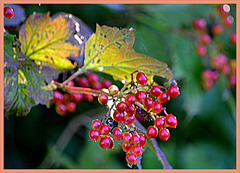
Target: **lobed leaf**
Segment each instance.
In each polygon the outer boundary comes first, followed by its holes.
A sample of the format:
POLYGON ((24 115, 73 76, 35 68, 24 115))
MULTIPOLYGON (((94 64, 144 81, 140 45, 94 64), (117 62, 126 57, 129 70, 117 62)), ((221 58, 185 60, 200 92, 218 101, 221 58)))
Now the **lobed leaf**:
POLYGON ((153 58, 143 54, 134 51, 133 47, 135 39, 135 32, 133 29, 129 29, 125 28, 121 29, 115 27, 101 26, 97 24, 96 28, 96 32, 90 37, 86 45, 85 52, 85 59, 84 63, 86 69, 97 70, 107 73, 120 80, 124 83, 131 81, 131 72, 138 70, 146 74, 150 82, 153 82, 154 75, 162 77, 166 79, 170 82, 174 80, 173 75, 171 71, 168 67, 166 63, 157 60, 153 58))

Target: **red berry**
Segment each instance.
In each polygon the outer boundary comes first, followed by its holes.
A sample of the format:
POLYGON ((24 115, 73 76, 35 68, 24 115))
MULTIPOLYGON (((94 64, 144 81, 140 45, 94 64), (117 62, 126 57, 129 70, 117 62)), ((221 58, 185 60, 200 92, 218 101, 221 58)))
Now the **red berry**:
POLYGON ((229 83, 231 87, 235 87, 236 85, 236 75, 230 75, 229 79, 229 83))
POLYGON ((222 5, 218 5, 217 9, 218 13, 222 16, 224 16, 228 15, 228 14, 230 11, 230 6, 226 4, 222 5))
POLYGON ((99 146, 104 149, 108 149, 110 146, 110 139, 106 136, 108 135, 101 135, 99 139, 99 146))
POLYGON ((194 28, 198 30, 202 30, 205 29, 206 25, 206 21, 203 19, 200 18, 193 20, 193 24, 194 28))
POLYGON ((71 101, 73 101, 73 102, 78 104, 79 103, 83 100, 83 94, 79 93, 70 93, 69 96, 71 101))
POLYGON ((83 98, 87 101, 90 102, 94 100, 94 99, 93 95, 89 94, 83 94, 83 98))
POLYGON ((66 103, 68 103, 70 99, 70 97, 68 93, 64 93, 63 96, 62 104, 63 102, 66 106, 66 103))
POLYGON ((148 97, 144 100, 143 104, 146 109, 149 110, 153 107, 153 102, 152 98, 148 97))
POLYGON ((206 47, 203 45, 197 45, 195 49, 196 49, 196 53, 200 56, 202 56, 206 55, 207 51, 206 47))
POLYGON ((228 75, 230 72, 230 66, 227 64, 225 64, 221 69, 222 73, 226 75, 228 75))
POLYGON ((114 95, 118 94, 119 90, 119 88, 115 85, 111 85, 108 89, 110 94, 113 95, 114 95))
POLYGON ((141 144, 135 144, 137 145, 133 145, 131 149, 133 154, 136 156, 138 156, 142 155, 143 151, 141 146, 139 145, 141 144))
POLYGON ((160 128, 159 135, 160 139, 163 140, 167 141, 169 139, 170 135, 170 133, 168 129, 164 128, 162 128, 161 130, 160 128))
POLYGON ((147 136, 150 138, 154 138, 158 135, 158 131, 156 127, 154 126, 149 126, 147 129, 147 136))
POLYGON ((236 34, 237 33, 233 32, 229 35, 229 39, 231 43, 235 45, 236 43, 236 34))
POLYGON ((136 97, 137 101, 141 103, 146 99, 147 95, 146 93, 142 91, 138 91, 136 94, 136 97))
POLYGON ((128 94, 125 98, 125 103, 129 106, 130 106, 135 103, 136 99, 134 95, 132 94, 128 94))
POLYGON ((175 97, 179 95, 179 91, 178 87, 174 86, 170 86, 167 91, 167 94, 171 97, 175 97))
POLYGON ((114 120, 117 122, 122 123, 124 120, 124 113, 122 112, 120 112, 116 110, 113 115, 114 120))
POLYGON ((107 95, 103 94, 102 94, 98 96, 98 100, 100 104, 104 105, 108 102, 108 98, 107 95))
POLYGON ((67 111, 70 112, 75 112, 76 108, 76 104, 72 102, 69 102, 65 104, 66 108, 67 111))
POLYGON ((174 115, 170 114, 169 113, 166 117, 166 121, 165 119, 166 123, 166 124, 168 127, 175 128, 176 128, 177 124, 177 119, 174 115))
POLYGON ((112 84, 111 81, 107 80, 108 79, 103 79, 102 83, 101 81, 102 88, 109 88, 111 85, 112 84))
POLYGON ((96 82, 92 84, 92 88, 98 90, 100 90, 102 88, 101 83, 97 82, 96 82))
POLYGON ((131 114, 127 114, 124 118, 124 123, 125 125, 129 125, 133 124, 135 120, 135 116, 131 114))
POLYGON ((222 26, 218 24, 214 24, 212 27, 212 32, 214 35, 218 35, 222 33, 223 33, 223 27, 222 26))
POLYGON ((147 83, 147 78, 145 74, 141 72, 139 72, 136 77, 137 81, 139 84, 143 85, 147 83))
POLYGON ((109 125, 107 124, 102 124, 99 129, 99 133, 102 135, 107 135, 109 133, 110 129, 109 125))
POLYGON ((53 93, 53 99, 51 101, 55 103, 61 103, 63 100, 63 94, 60 92, 56 90, 54 90, 53 93))
POLYGON ((99 78, 98 79, 98 75, 92 72, 90 72, 87 76, 88 81, 93 84, 93 83, 97 82, 99 78))
POLYGON ((98 130, 101 126, 101 123, 98 119, 94 119, 91 123, 91 127, 96 130, 97 128, 98 130))
POLYGON ((131 105, 132 106, 128 106, 126 110, 127 115, 128 114, 133 114, 131 115, 135 114, 135 108, 131 105))
POLYGON ((212 71, 211 69, 212 74, 211 79, 213 80, 217 80, 219 76, 218 71, 213 69, 212 71))
POLYGON ((210 69, 204 69, 206 70, 202 71, 202 76, 201 74, 202 78, 203 79, 205 80, 212 79, 212 70, 210 69))
POLYGON ((132 144, 130 143, 122 142, 122 147, 123 151, 128 152, 131 150, 132 146, 132 144))
POLYGON ((160 103, 164 103, 168 100, 168 96, 166 92, 163 92, 157 99, 160 103))
POLYGON ((88 78, 82 77, 78 77, 76 80, 76 82, 79 86, 84 87, 89 87, 89 83, 87 79, 88 78))
POLYGON ((200 42, 203 44, 207 44, 211 41, 211 37, 207 34, 206 33, 202 33, 199 38, 200 42))
POLYGON ((141 143, 140 142, 140 136, 137 134, 132 134, 132 138, 131 142, 133 145, 141 143))
POLYGON ((13 9, 9 7, 4 7, 4 15, 6 18, 11 19, 13 17, 14 13, 13 9))
POLYGON ((110 145, 108 149, 113 149, 114 145, 114 141, 112 137, 108 136, 107 137, 110 141, 110 145))
POLYGON ((89 132, 89 136, 91 140, 95 141, 98 140, 99 136, 99 131, 97 130, 91 129, 89 132))
POLYGON ((144 147, 146 143, 146 139, 144 135, 143 134, 139 134, 140 146, 143 147, 144 147))
POLYGON ((130 143, 132 139, 132 137, 131 133, 127 132, 125 132, 124 134, 123 132, 122 140, 123 138, 123 142, 128 143, 130 143))
POLYGON ((206 89, 211 89, 212 88, 214 83, 212 79, 207 79, 209 80, 204 80, 203 83, 203 88, 206 89))
POLYGON ((162 108, 162 106, 160 102, 156 101, 153 103, 153 106, 152 111, 155 113, 159 114, 161 112, 162 108))
POLYGON ((116 107, 116 108, 119 112, 123 112, 126 111, 127 107, 127 104, 124 102, 122 101, 118 103, 116 107))
POLYGON ((223 23, 226 27, 230 27, 233 23, 234 22, 234 18, 230 15, 228 16, 223 18, 223 23))
POLYGON ((117 140, 121 140, 122 136, 122 130, 120 128, 116 127, 115 127, 112 132, 112 134, 113 138, 117 140))
POLYGON ((55 109, 58 114, 62 116, 64 116, 66 113, 66 106, 63 104, 59 104, 57 105, 56 105, 55 109))
POLYGON ((129 164, 136 164, 137 162, 137 158, 134 154, 130 153, 129 152, 126 156, 126 159, 129 164))
POLYGON ((150 93, 153 97, 157 97, 162 93, 161 89, 157 86, 153 86, 150 91, 150 93))
POLYGON ((155 126, 159 129, 163 128, 165 126, 165 122, 166 120, 165 116, 159 116, 161 117, 157 117, 155 120, 155 126))
POLYGON ((223 54, 219 54, 215 56, 212 58, 212 66, 217 69, 221 69, 226 63, 227 65, 227 57, 223 54))

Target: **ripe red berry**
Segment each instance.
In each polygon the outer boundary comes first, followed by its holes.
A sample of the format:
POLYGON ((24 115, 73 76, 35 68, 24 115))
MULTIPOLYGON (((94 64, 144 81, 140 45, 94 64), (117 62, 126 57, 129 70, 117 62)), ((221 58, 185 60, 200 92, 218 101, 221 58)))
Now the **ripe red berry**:
POLYGON ((137 134, 132 134, 132 138, 131 142, 133 145, 141 143, 140 142, 140 136, 137 134))
POLYGON ((59 104, 57 105, 56 105, 55 109, 58 114, 62 116, 64 116, 66 113, 66 106, 63 104, 59 104))
POLYGON ((132 146, 132 144, 130 143, 122 142, 122 148, 124 152, 129 152, 131 150, 132 146))
POLYGON ((102 88, 101 83, 99 83, 98 81, 94 83, 93 82, 92 87, 93 89, 100 90, 102 88))
POLYGON ((128 94, 125 98, 125 103, 129 106, 130 106, 135 103, 136 99, 134 95, 132 94, 128 94))
POLYGON ((207 44, 211 41, 211 37, 207 34, 206 33, 202 33, 199 37, 200 42, 203 44, 207 44))
POLYGON ((223 18, 222 23, 223 21, 223 23, 226 27, 230 27, 233 23, 234 22, 234 18, 230 15, 228 16, 223 18))
POLYGON ((230 11, 230 6, 226 4, 221 5, 223 4, 219 5, 218 5, 217 9, 218 13, 222 16, 227 16, 230 11))
POLYGON ((92 72, 90 72, 87 76, 88 81, 93 84, 93 83, 97 82, 99 78, 98 79, 98 75, 92 72))
POLYGON ((166 120, 165 121, 167 126, 172 128, 176 128, 177 124, 177 119, 174 115, 170 114, 169 113, 166 117, 166 120))
POLYGON ((101 126, 101 123, 98 119, 94 119, 91 123, 91 127, 96 130, 97 128, 98 130, 101 126))
POLYGON ((214 81, 211 79, 206 79, 208 80, 203 80, 203 88, 209 90, 207 89, 211 89, 213 87, 214 81))
POLYGON ((63 100, 63 94, 60 92, 56 90, 54 90, 53 93, 53 99, 51 101, 54 103, 61 103, 63 100))
POLYGON ((161 117, 157 117, 155 120, 155 126, 159 129, 163 128, 165 125, 165 120, 166 120, 165 116, 159 116, 161 117))
POLYGON ((108 98, 107 95, 103 94, 102 94, 98 96, 98 100, 100 104, 104 105, 108 102, 108 98))
POLYGON ((70 97, 68 93, 64 93, 63 96, 62 104, 63 102, 66 106, 66 103, 68 103, 70 99, 70 97))
POLYGON ((113 95, 117 95, 119 91, 119 88, 115 85, 111 85, 108 89, 110 94, 113 95))
POLYGON ((107 88, 107 89, 111 86, 112 82, 106 79, 103 79, 102 83, 101 81, 102 88, 107 88))
POLYGON ((136 164, 137 162, 137 158, 134 154, 130 153, 129 152, 126 156, 126 159, 129 164, 136 164))
POLYGON ((135 116, 131 114, 127 114, 124 118, 124 123, 125 125, 129 125, 133 124, 135 120, 135 116))
POLYGON ((135 108, 131 105, 132 106, 128 106, 126 110, 127 115, 128 114, 133 114, 131 115, 135 114, 135 108))
POLYGON ((143 103, 144 107, 148 110, 150 110, 153 106, 153 102, 152 98, 148 97, 143 101, 143 103))
POLYGON ((141 103, 146 99, 147 95, 146 93, 142 91, 138 91, 136 94, 136 97, 137 101, 141 103))
POLYGON ((214 35, 218 35, 222 33, 223 33, 223 27, 222 26, 218 24, 214 24, 212 27, 212 32, 214 35))
POLYGON ((94 99, 93 95, 89 94, 83 94, 83 98, 87 101, 90 102, 94 100, 94 99))
POLYGON ((227 65, 227 57, 223 54, 218 54, 212 58, 212 66, 217 69, 221 69, 226 63, 227 65))
POLYGON ((133 145, 131 149, 132 153, 136 156, 138 156, 142 155, 143 151, 141 146, 139 145, 141 144, 135 144, 137 145, 133 145))
POLYGON ((117 122, 122 123, 124 120, 124 113, 122 112, 120 112, 116 110, 113 115, 114 120, 117 122))
POLYGON ((116 108, 119 112, 123 112, 126 111, 127 107, 127 104, 124 102, 122 101, 118 103, 116 107, 116 108))
POLYGON ((144 135, 143 134, 139 134, 140 146, 143 147, 144 147, 146 143, 146 139, 144 135))
POLYGON ((200 56, 202 56, 206 55, 207 51, 206 47, 203 45, 197 45, 195 49, 197 54, 200 56))
POLYGON ((73 102, 78 104, 79 103, 83 100, 83 94, 79 93, 70 93, 69 96, 71 101, 73 101, 73 102))
POLYGON ((228 75, 230 72, 230 66, 227 64, 226 64, 221 68, 221 72, 226 75, 228 75))
POLYGON ((6 18, 11 19, 13 17, 14 13, 13 9, 9 7, 4 7, 4 15, 6 18))
POLYGON ((137 81, 139 84, 143 85, 147 83, 147 78, 145 74, 141 72, 139 72, 136 77, 137 81))
POLYGON ((99 129, 99 133, 102 135, 107 135, 109 133, 110 129, 109 125, 107 124, 102 124, 99 129))
POLYGON ((89 87, 89 83, 87 79, 88 78, 82 77, 78 77, 77 79, 76 77, 76 82, 79 86, 84 87, 89 87))
POLYGON ((229 35, 229 39, 230 43, 234 44, 235 46, 236 42, 236 34, 237 33, 233 32, 229 35))
POLYGON ((159 130, 159 136, 161 140, 163 140, 167 141, 169 139, 170 135, 170 133, 168 129, 164 128, 163 128, 159 130))
POLYGON ((110 140, 110 144, 108 149, 113 149, 114 145, 114 141, 112 137, 108 136, 106 137, 110 140))
POLYGON ((120 128, 116 127, 115 127, 112 132, 112 134, 113 138, 117 140, 121 140, 122 136, 122 130, 120 128))
POLYGON ((69 112, 75 112, 76 108, 76 104, 72 102, 68 102, 64 105, 66 106, 66 110, 69 112))
POLYGON ((123 132, 122 140, 123 138, 123 142, 128 143, 130 143, 132 139, 132 137, 131 133, 127 132, 125 132, 124 134, 123 132))
POLYGON ((160 102, 156 101, 153 103, 153 106, 152 111, 155 113, 159 114, 161 112, 162 108, 162 106, 160 102))
POLYGON ((192 22, 195 29, 200 30, 201 30, 205 29, 206 25, 206 23, 205 19, 198 18, 198 19, 193 20, 193 22, 192 22))
POLYGON ((91 140, 95 141, 98 140, 99 136, 99 131, 97 130, 91 129, 89 132, 89 136, 91 140))
POLYGON ((108 135, 101 135, 99 139, 99 146, 104 149, 108 149, 110 146, 110 139, 106 136, 108 135))
POLYGON ((235 87, 236 85, 236 75, 230 75, 229 79, 229 83, 231 87, 235 87))
POLYGON ((150 91, 150 93, 153 97, 157 97, 162 93, 161 89, 157 86, 153 86, 150 91))
POLYGON ((157 99, 160 103, 164 103, 168 100, 168 96, 166 92, 163 92, 157 99))
POLYGON ((158 135, 158 131, 156 127, 154 126, 149 126, 147 129, 147 136, 150 138, 154 138, 158 135))
POLYGON ((170 86, 167 91, 167 94, 171 97, 175 97, 179 95, 179 91, 178 87, 174 86, 170 86))

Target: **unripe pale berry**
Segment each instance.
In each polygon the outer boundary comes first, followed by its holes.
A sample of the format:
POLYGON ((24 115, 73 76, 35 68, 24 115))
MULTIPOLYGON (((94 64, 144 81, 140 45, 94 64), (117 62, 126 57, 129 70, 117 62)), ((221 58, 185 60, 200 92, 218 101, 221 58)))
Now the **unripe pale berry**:
POLYGON ((119 88, 115 85, 111 85, 109 88, 109 93, 112 95, 117 95, 119 91, 119 88))

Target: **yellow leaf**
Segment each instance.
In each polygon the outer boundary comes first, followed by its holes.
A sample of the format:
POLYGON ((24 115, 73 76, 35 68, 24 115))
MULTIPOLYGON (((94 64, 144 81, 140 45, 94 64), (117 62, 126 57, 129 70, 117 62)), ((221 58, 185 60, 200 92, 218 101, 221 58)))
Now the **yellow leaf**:
POLYGON ((145 73, 150 81, 148 82, 153 82, 154 75, 162 77, 166 79, 170 82, 174 80, 173 75, 167 64, 148 56, 134 51, 133 47, 135 40, 135 31, 132 29, 122 28, 124 29, 119 29, 115 27, 101 26, 97 24, 96 29, 96 33, 92 34, 88 41, 86 45, 85 52, 85 60, 84 64, 86 69, 94 70, 98 70, 109 74, 125 83, 131 81, 131 72, 138 70, 145 73))
POLYGON ((33 59, 39 61, 47 62, 51 66, 58 70, 73 69, 77 64, 72 64, 70 60, 66 59, 66 57, 73 56, 77 56, 79 52, 79 48, 71 44, 68 40, 69 36, 73 35, 73 31, 69 25, 66 19, 60 16, 51 21, 49 13, 41 14, 43 13, 33 13, 21 27, 19 34, 19 39, 22 44, 22 49, 28 58, 33 59))

